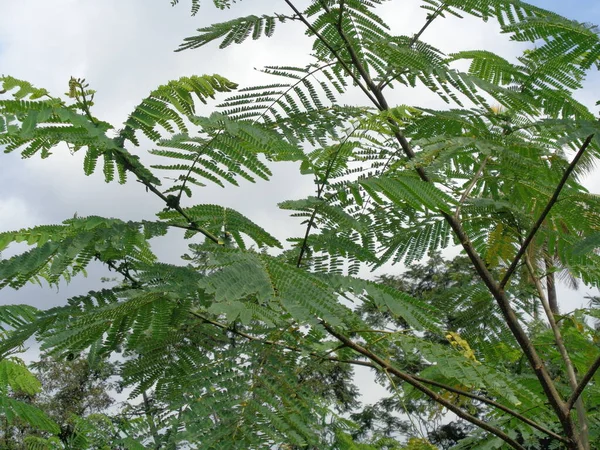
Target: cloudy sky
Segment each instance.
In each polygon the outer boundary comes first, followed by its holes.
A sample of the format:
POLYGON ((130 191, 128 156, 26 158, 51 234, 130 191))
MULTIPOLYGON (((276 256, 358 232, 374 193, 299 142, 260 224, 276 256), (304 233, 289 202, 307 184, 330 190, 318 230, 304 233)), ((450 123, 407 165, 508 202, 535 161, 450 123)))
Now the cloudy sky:
MULTIPOLYGON (((97 89, 95 112, 97 116, 118 126, 138 102, 157 86, 182 75, 218 73, 242 85, 252 85, 262 76, 253 69, 271 64, 300 66, 306 63, 310 42, 303 38, 303 29, 295 23, 279 28, 274 37, 218 50, 215 45, 179 53, 172 52, 185 37, 194 34, 194 29, 241 15, 277 12, 290 13, 282 0, 247 0, 234 5, 230 11, 219 11, 207 0, 196 17, 189 15, 189 0, 183 0, 174 9, 168 0, 0 0, 0 73, 27 80, 58 95, 65 93, 70 76, 86 78, 93 89, 97 89)), ((131 219, 150 219, 165 205, 134 182, 125 185, 105 184, 101 172, 88 178, 82 172, 83 154, 71 155, 63 148, 48 159, 21 160, 17 154, 1 154, 0 175, 0 231, 57 222, 73 216, 100 215, 131 219)), ((301 197, 311 192, 312 179, 297 175, 297 168, 290 164, 280 164, 275 167, 272 182, 244 183, 238 188, 208 187, 196 193, 196 202, 221 204, 238 210, 265 227, 281 239, 300 234, 301 226, 275 207, 279 201, 301 197)), ((523 45, 508 42, 495 23, 485 24, 475 19, 459 19, 437 20, 422 39, 448 53, 462 49, 488 49, 510 57, 519 54, 523 45)), ((18 292, 5 289, 0 294, 0 303, 26 302, 44 308, 60 303, 70 295, 98 286, 97 276, 105 274, 104 269, 93 266, 88 279, 79 278, 58 291, 31 285, 18 292)), ((384 4, 381 12, 398 34, 412 35, 424 22, 426 12, 419 8, 420 1, 396 0, 384 4)), ((574 19, 600 23, 600 4, 593 0, 538 0, 531 3, 554 10, 574 19)), ((174 234, 156 243, 156 250, 164 258, 174 262, 185 249, 179 234, 174 234)), ((437 106, 443 105, 422 91, 395 90, 394 95, 398 103, 437 106)), ((591 106, 600 98, 600 78, 594 73, 587 83, 585 95, 578 98, 591 106)), ((576 305, 589 290, 569 295, 569 304, 576 305)), ((596 192, 600 192, 600 182, 590 178, 588 184, 596 192)))

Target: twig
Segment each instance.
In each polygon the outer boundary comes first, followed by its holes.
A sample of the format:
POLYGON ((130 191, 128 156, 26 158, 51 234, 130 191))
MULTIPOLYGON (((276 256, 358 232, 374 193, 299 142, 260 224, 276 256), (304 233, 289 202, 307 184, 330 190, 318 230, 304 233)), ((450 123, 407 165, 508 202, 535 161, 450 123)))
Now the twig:
MULTIPOLYGON (((334 64, 336 62, 332 62, 314 69, 301 78, 295 83, 291 85, 288 89, 283 92, 275 99, 271 103, 258 117, 253 120, 253 124, 262 118, 282 98, 293 89, 309 77, 322 70, 334 64)), ((199 162, 204 150, 210 145, 222 134, 222 130, 219 130, 219 132, 204 144, 202 148, 198 151, 198 155, 194 159, 187 173, 184 178, 182 185, 177 195, 178 201, 181 201, 183 192, 193 170, 199 162)))
POLYGON ((356 75, 339 55, 337 51, 333 48, 302 14, 290 0, 284 0, 303 23, 329 50, 356 84, 375 105, 377 101, 356 75))
MULTIPOLYGON (((321 184, 317 186, 317 199, 321 198, 328 179, 333 169, 334 164, 343 146, 345 145, 358 127, 356 125, 352 130, 339 145, 337 150, 331 157, 328 162, 325 173, 321 180, 321 184)), ((318 209, 318 204, 312 212, 308 222, 298 258, 296 266, 299 268, 301 265, 303 257, 307 249, 307 244, 311 229, 314 225, 314 223, 318 209)))
MULTIPOLYGON (((528 271, 533 280, 549 324, 554 336, 555 342, 565 366, 570 386, 574 392, 577 387, 577 380, 574 367, 564 343, 564 340, 557 324, 552 310, 551 310, 549 302, 539 278, 536 273, 529 257, 525 252, 524 258, 528 271)), ((588 440, 588 427, 585 408, 580 397, 575 404, 576 408, 579 425, 579 433, 585 447, 588 440)))
MULTIPOLYGON (((410 49, 417 41, 434 20, 441 15, 442 12, 447 6, 444 1, 434 12, 428 15, 425 23, 419 31, 413 36, 409 42, 408 48, 410 49)), ((386 74, 377 87, 380 91, 388 85, 404 72, 403 70, 392 77, 386 79, 386 77, 391 74, 386 74)))
POLYGON ((161 442, 159 433, 150 411, 150 406, 148 398, 145 390, 142 391, 142 395, 144 407, 144 412, 155 444, 154 447, 155 449, 159 449, 161 445, 161 442))
POLYGON ((504 289, 510 278, 516 269, 519 262, 552 208, 558 199, 558 198, 570 175, 583 155, 587 148, 589 146, 594 135, 592 134, 586 138, 576 155, 565 171, 551 198, 549 200, 546 206, 528 234, 500 283, 499 284, 499 289, 504 289))
POLYGON ((480 178, 486 166, 486 165, 490 158, 489 155, 485 157, 476 173, 459 200, 457 208, 454 216, 456 220, 460 220, 460 215, 461 207, 468 197, 471 191, 474 187, 477 182, 480 178))
POLYGON ((570 411, 572 409, 575 403, 579 398, 585 388, 594 376, 596 372, 600 367, 600 355, 590 367, 580 381, 576 388, 573 392, 569 398, 567 402, 567 407, 570 411))

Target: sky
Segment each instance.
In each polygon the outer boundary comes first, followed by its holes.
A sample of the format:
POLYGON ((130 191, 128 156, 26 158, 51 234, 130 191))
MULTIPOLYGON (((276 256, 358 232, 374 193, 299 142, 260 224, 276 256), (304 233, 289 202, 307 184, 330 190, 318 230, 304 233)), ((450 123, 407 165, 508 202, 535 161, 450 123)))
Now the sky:
MULTIPOLYGON (((303 37, 303 29, 295 24, 278 28, 274 38, 248 42, 222 50, 213 45, 196 50, 177 53, 173 51, 185 37, 193 34, 195 29, 242 15, 289 11, 282 0, 248 0, 236 3, 230 10, 218 11, 206 0, 197 16, 190 17, 188 0, 181 0, 177 8, 170 7, 170 0, 22 0, 18 1, 0 0, 0 73, 27 80, 56 94, 65 93, 70 76, 84 77, 97 92, 94 112, 97 116, 118 126, 135 106, 156 86, 183 75, 218 73, 244 86, 260 82, 261 74, 254 69, 270 64, 302 66, 307 62, 311 42, 303 37)), ((105 184, 101 172, 87 178, 82 171, 83 154, 72 155, 63 148, 44 161, 36 157, 24 161, 16 154, 0 154, 0 231, 59 222, 73 216, 100 215, 130 220, 151 219, 164 205, 134 181, 125 185, 105 184)), ((282 239, 303 232, 300 223, 275 207, 278 202, 310 195, 314 185, 309 177, 301 177, 295 165, 279 163, 270 182, 244 183, 238 188, 207 187, 195 195, 196 202, 221 204, 238 210, 282 239)), ((514 58, 524 47, 501 36, 497 24, 468 19, 437 20, 421 39, 449 53, 463 49, 487 49, 514 58)), ((110 275, 101 266, 91 266, 88 278, 78 277, 69 285, 61 285, 60 290, 30 285, 17 292, 6 289, 0 291, 0 304, 27 302, 41 308, 63 303, 69 296, 100 287, 98 276, 110 275)), ((382 13, 398 34, 411 35, 421 27, 426 15, 418 0, 394 0, 382 5, 382 13)), ((600 23, 600 3, 590 0, 538 0, 533 3, 581 21, 600 23)), ((187 246, 178 232, 154 243, 155 250, 164 260, 176 262, 187 246)), ((422 90, 394 91, 394 99, 399 103, 442 108, 441 102, 425 95, 422 90)), ((578 98, 591 106, 600 98, 600 77, 594 73, 586 84, 586 95, 578 98)), ((583 304, 583 296, 593 291, 583 289, 578 293, 564 292, 569 308, 583 304)), ((586 182, 593 192, 600 193, 600 177, 591 176, 586 182)), ((144 147, 137 150, 143 159, 144 147)))

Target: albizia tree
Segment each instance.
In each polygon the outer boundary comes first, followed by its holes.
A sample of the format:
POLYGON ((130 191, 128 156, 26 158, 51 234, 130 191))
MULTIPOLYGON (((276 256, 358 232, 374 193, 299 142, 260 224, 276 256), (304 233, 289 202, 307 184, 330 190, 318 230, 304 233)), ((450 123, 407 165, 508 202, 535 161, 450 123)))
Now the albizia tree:
MULTIPOLYGON (((0 143, 5 151, 44 157, 69 149, 83 160, 85 174, 92 174, 100 163, 107 182, 134 180, 140 183, 140 196, 155 195, 165 203, 155 220, 128 221, 95 216, 68 219, 62 223, 0 234, 0 249, 25 241, 32 249, 0 262, 0 286, 19 288, 31 280, 53 284, 81 273, 95 259, 123 276, 120 285, 69 299, 63 306, 45 311, 17 305, 0 307, 5 333, 0 350, 6 356, 33 335, 54 355, 75 355, 87 349, 97 356, 121 355, 121 381, 135 396, 149 392, 162 409, 155 421, 122 423, 114 441, 163 448, 241 449, 300 448, 370 449, 399 447, 432 448, 425 437, 397 432, 359 434, 361 424, 339 413, 350 392, 351 366, 368 366, 401 402, 434 404, 473 427, 456 448, 544 448, 592 449, 600 443, 598 332, 585 319, 599 314, 597 308, 561 315, 554 282, 559 270, 593 287, 600 283, 600 200, 579 183, 600 156, 600 128, 593 112, 573 98, 588 72, 599 66, 600 38, 595 28, 517 0, 422 0, 428 18, 411 31, 391 29, 379 12, 379 0, 274 1, 277 14, 242 17, 197 30, 178 50, 189 50, 216 44, 222 48, 251 39, 283 39, 288 22, 302 23, 312 44, 311 63, 302 67, 267 66, 264 85, 252 86, 217 75, 186 76, 157 87, 116 127, 94 114, 93 92, 83 79, 70 79, 68 93, 61 97, 10 76, 0 77, 0 143), (279 161, 294 161, 303 175, 314 178, 314 194, 278 205, 303 221, 306 231, 282 244, 265 229, 236 211, 211 203, 196 203, 194 195, 204 183, 237 184, 239 180, 269 179, 279 161), (448 291, 448 302, 431 302, 381 282, 358 278, 359 267, 414 262, 451 245, 462 247, 472 280, 448 291), (428 30, 449 15, 471 15, 499 23, 505 38, 531 44, 517 60, 476 48, 448 55, 426 43, 428 30), (179 265, 160 262, 148 242, 174 228, 182 230, 181 238, 206 241, 179 265), (423 87, 449 103, 443 111, 391 102, 389 89, 423 87), (349 89, 361 93, 363 101, 348 105, 338 101, 349 89), (213 114, 197 116, 197 103, 214 101, 213 114), (148 166, 146 153, 165 162, 148 166)), ((11 402, 0 402, 8 421, 16 415, 11 402)), ((215 0, 216 7, 235 7, 226 0, 215 0)))

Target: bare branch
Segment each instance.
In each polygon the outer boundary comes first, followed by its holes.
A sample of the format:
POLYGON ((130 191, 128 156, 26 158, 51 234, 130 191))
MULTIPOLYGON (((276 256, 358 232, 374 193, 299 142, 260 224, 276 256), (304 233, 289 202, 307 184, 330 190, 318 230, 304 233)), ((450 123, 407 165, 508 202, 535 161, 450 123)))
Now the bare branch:
POLYGON ((356 84, 374 104, 377 104, 377 100, 373 96, 342 58, 340 56, 336 49, 333 48, 307 19, 303 15, 290 0, 284 0, 303 23, 328 49, 356 84))
POLYGON ((589 146, 594 135, 592 134, 586 138, 579 150, 565 171, 562 178, 556 188, 543 211, 525 239, 518 252, 499 285, 499 289, 504 289, 518 265, 525 252, 552 208, 558 199, 558 198, 570 175, 583 155, 587 148, 589 146))
MULTIPOLYGON (((535 271, 528 254, 525 253, 524 258, 528 271, 533 280, 549 324, 554 336, 555 342, 565 366, 570 387, 574 392, 577 387, 577 380, 574 367, 565 345, 560 329, 556 321, 547 297, 540 280, 535 271)), ((585 408, 580 397, 576 403, 577 414, 579 425, 579 433, 585 447, 588 440, 588 427, 585 408)))
POLYGON ((567 402, 567 407, 569 410, 572 409, 575 403, 582 393, 585 388, 589 383, 594 376, 596 372, 600 367, 600 355, 594 362, 582 378, 570 397, 567 402))

